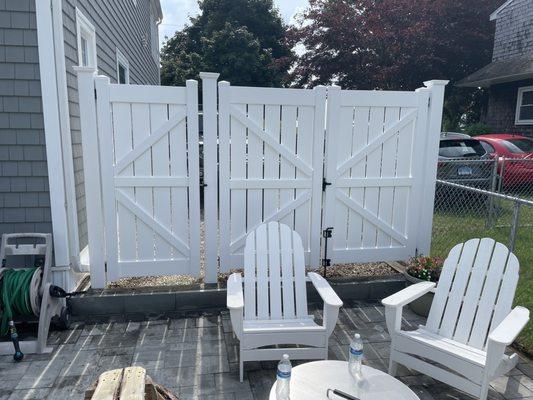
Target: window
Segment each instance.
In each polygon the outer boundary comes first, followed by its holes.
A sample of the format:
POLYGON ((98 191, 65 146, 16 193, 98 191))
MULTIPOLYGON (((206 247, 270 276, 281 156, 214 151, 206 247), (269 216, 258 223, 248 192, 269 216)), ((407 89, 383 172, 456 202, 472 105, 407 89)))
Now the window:
POLYGON ((76 7, 76 22, 77 36, 78 58, 78 62, 79 66, 97 68, 96 45, 96 41, 95 28, 87 18, 76 7))
POLYGON ((480 141, 480 142, 482 146, 488 154, 496 153, 495 152, 495 150, 493 146, 487 142, 483 141, 480 141))
POLYGON ((122 54, 118 48, 116 49, 117 67, 117 83, 122 84, 129 84, 129 63, 126 57, 122 54))
POLYGON ((520 125, 533 125, 533 85, 528 87, 523 87, 518 89, 516 116, 515 124, 520 125))
POLYGON ((516 139, 503 140, 502 142, 507 149, 512 153, 516 154, 533 153, 533 140, 526 138, 516 139))
POLYGON ((479 157, 484 156, 486 152, 482 145, 479 141, 475 140, 466 140, 460 139, 458 140, 443 140, 440 142, 439 155, 446 158, 473 157, 479 157))

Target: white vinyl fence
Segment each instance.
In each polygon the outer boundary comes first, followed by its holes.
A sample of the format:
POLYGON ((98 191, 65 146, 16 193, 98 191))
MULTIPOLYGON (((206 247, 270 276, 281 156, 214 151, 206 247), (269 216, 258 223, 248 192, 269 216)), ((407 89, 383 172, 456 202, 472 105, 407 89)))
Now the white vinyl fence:
MULTIPOLYGON (((242 267, 245 236, 263 222, 279 221, 296 230, 302 236, 307 266, 317 267, 324 262, 325 242, 322 231, 331 227, 332 238, 327 241, 327 257, 334 263, 341 263, 404 259, 418 252, 428 253, 432 219, 436 166, 445 81, 428 81, 426 87, 412 92, 344 91, 337 87, 305 89, 234 87, 227 82, 217 82, 218 73, 203 73, 203 127, 205 254, 204 277, 206 282, 216 282, 217 273, 242 267)), ((189 80, 184 88, 109 84, 109 79, 81 70, 79 78, 92 285, 99 288, 120 277, 179 274, 200 275, 200 198, 197 82, 189 80)))

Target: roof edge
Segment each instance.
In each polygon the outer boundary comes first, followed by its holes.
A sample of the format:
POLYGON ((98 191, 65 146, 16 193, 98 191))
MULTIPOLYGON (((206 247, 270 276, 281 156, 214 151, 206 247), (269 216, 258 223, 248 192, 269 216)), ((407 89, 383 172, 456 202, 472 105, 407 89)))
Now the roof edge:
POLYGON ((498 18, 498 14, 502 11, 510 4, 515 0, 508 0, 503 4, 490 15, 490 21, 492 21, 498 18))
POLYGON ((163 14, 161 5, 160 0, 151 0, 151 1, 155 8, 159 22, 161 22, 163 19, 163 14))

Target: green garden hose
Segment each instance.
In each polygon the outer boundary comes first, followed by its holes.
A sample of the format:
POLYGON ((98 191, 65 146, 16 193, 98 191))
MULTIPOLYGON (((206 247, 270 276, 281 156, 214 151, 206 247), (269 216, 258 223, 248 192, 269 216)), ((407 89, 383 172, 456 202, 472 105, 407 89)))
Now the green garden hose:
POLYGON ((23 269, 4 269, 2 275, 2 282, 0 300, 0 306, 2 311, 2 315, 0 327, 0 335, 6 335, 9 330, 9 321, 13 319, 13 315, 25 316, 34 315, 31 303, 31 295, 32 297, 31 284, 32 278, 35 272, 39 268, 27 268, 23 269))

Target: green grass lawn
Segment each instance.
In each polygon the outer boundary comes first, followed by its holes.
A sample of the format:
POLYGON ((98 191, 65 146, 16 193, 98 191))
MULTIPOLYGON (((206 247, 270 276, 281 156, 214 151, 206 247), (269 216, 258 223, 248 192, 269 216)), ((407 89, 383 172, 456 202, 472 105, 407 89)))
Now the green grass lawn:
MULTIPOLYGON (((508 201, 501 202, 496 208, 498 217, 496 223, 491 227, 487 225, 487 210, 486 203, 479 199, 458 200, 451 208, 449 201, 445 204, 449 207, 436 207, 433 225, 432 246, 431 253, 435 256, 445 257, 455 244, 477 237, 490 237, 508 246, 511 229, 510 227, 512 219, 513 204, 508 201)), ((520 262, 520 277, 515 298, 515 305, 521 305, 533 311, 533 207, 527 206, 522 206, 520 212, 520 222, 514 251, 520 262)), ((518 345, 530 354, 533 354, 533 323, 530 322, 517 340, 518 345)))

